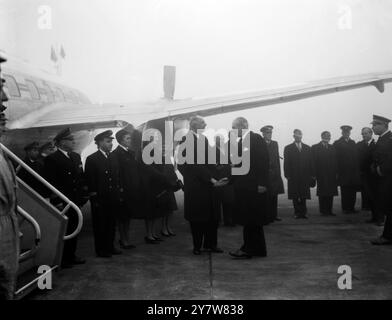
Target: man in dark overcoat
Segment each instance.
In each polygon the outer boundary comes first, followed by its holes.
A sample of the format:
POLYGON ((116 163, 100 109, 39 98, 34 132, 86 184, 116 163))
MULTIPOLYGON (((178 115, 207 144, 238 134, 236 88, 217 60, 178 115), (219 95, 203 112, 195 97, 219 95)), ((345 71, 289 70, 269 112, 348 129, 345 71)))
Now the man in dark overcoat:
POLYGON ((284 148, 284 174, 288 182, 288 198, 293 201, 293 204, 295 212, 294 214, 296 219, 307 219, 307 211, 306 200, 311 198, 310 189, 314 182, 314 171, 311 151, 310 147, 302 142, 302 131, 298 129, 294 129, 294 142, 284 148))
MULTIPOLYGON (((57 134, 54 140, 57 146, 57 151, 45 158, 44 163, 45 175, 49 182, 69 199, 81 208, 88 200, 87 187, 86 183, 80 155, 73 151, 74 147, 74 137, 68 127, 57 134)), ((84 264, 86 260, 76 256, 77 242, 77 236, 65 241, 63 253, 62 266, 66 268, 76 264, 84 264)), ((78 218, 76 212, 71 208, 65 213, 68 218, 67 233, 68 235, 76 229, 78 222, 78 218)), ((61 210, 64 208, 65 204, 60 198, 52 197, 51 202, 61 210)))
POLYGON ((314 164, 315 175, 317 183, 317 195, 319 198, 319 210, 322 215, 335 215, 333 212, 333 198, 338 195, 337 184, 337 172, 336 151, 334 147, 330 144, 331 136, 330 132, 324 131, 321 135, 321 142, 312 146, 312 153, 314 164))
POLYGON ((361 182, 362 210, 367 210, 371 211, 372 218, 366 222, 372 223, 376 223, 377 221, 374 211, 374 191, 373 187, 375 182, 374 177, 371 172, 372 158, 376 143, 373 138, 373 129, 366 127, 361 130, 363 140, 357 143, 359 161, 360 175, 361 182))
POLYGON ((267 146, 265 142, 261 136, 249 130, 248 120, 240 116, 233 121, 232 128, 238 132, 238 141, 233 141, 233 137, 230 137, 230 149, 234 151, 232 147, 236 143, 238 146, 238 151, 242 158, 242 163, 238 165, 244 165, 244 161, 249 163, 249 171, 239 175, 232 175, 231 181, 234 185, 235 203, 234 221, 243 226, 243 244, 240 249, 230 253, 236 259, 250 258, 254 256, 263 257, 267 256, 267 251, 263 227, 266 223, 267 207, 267 194, 269 182, 269 158, 267 146))
POLYGON ((219 214, 216 208, 213 197, 213 188, 222 186, 214 176, 214 172, 208 162, 208 151, 209 147, 207 139, 202 133, 206 126, 204 118, 197 116, 191 118, 189 122, 190 130, 184 138, 179 148, 179 157, 185 161, 178 161, 178 168, 184 179, 184 212, 185 218, 190 224, 193 240, 193 253, 200 256, 202 246, 209 251, 219 253, 223 252, 218 246, 217 233, 219 218, 219 214), (204 149, 204 161, 200 161, 202 157, 197 154, 201 152, 200 147, 204 149), (193 145, 192 150, 184 147, 193 145))
POLYGON ((267 205, 268 203, 267 210, 267 222, 271 223, 275 221, 281 221, 281 218, 278 217, 278 195, 284 193, 284 187, 282 178, 281 174, 281 170, 279 150, 278 142, 272 140, 272 134, 273 126, 267 125, 260 129, 262 133, 268 149, 270 162, 269 169, 269 187, 267 193, 268 198, 267 205))
POLYGON ((342 133, 342 137, 333 144, 336 150, 337 155, 338 175, 338 185, 340 186, 341 194, 341 204, 343 212, 347 214, 356 213, 355 207, 356 199, 356 194, 360 187, 360 177, 358 157, 356 143, 350 137, 352 126, 345 125, 341 127, 342 133))
POLYGON ((391 120, 381 116, 374 115, 372 124, 374 133, 379 136, 375 148, 373 155, 373 160, 371 169, 376 181, 375 186, 375 214, 377 221, 377 225, 382 226, 384 223, 385 215, 386 217, 383 234, 378 238, 371 242, 375 245, 381 245, 392 244, 392 181, 392 134, 388 127, 391 120))
POLYGON ((115 164, 111 160, 110 155, 113 145, 112 141, 113 139, 111 130, 107 130, 95 136, 94 140, 99 150, 88 156, 85 165, 85 172, 90 200, 93 228, 95 248, 96 255, 99 257, 108 258, 116 254, 121 254, 121 251, 115 248, 114 243, 116 222, 115 224, 116 202, 118 187, 118 179, 114 176, 117 172, 114 167, 115 164))

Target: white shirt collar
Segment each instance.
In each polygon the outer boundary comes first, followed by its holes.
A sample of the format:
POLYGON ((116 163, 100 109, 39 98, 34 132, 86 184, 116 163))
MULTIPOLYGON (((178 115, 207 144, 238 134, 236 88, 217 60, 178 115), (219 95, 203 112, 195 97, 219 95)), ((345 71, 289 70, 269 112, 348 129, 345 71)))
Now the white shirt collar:
POLYGON ((64 154, 67 158, 70 158, 67 152, 62 149, 58 147, 58 150, 64 154))
POLYGON ((380 134, 380 138, 387 134, 387 133, 391 131, 389 130, 385 131, 381 136, 380 134))
POLYGON ((123 149, 128 152, 130 150, 128 148, 120 144, 118 145, 123 149))
POLYGON ((104 158, 108 158, 107 154, 105 154, 107 153, 102 150, 100 148, 99 151, 106 157, 104 158))

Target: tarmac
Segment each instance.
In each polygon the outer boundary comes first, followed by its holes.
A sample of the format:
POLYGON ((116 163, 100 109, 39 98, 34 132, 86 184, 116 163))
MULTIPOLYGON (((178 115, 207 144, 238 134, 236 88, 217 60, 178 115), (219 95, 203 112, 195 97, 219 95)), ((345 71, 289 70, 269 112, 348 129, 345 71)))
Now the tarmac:
POLYGON ((144 222, 136 220, 132 222, 132 239, 137 248, 125 251, 120 255, 107 259, 95 257, 90 219, 86 213, 85 225, 79 238, 78 255, 85 257, 88 263, 68 269, 64 269, 55 273, 51 290, 41 291, 37 290, 27 298, 33 300, 133 299, 142 300, 188 300, 201 299, 205 300, 270 299, 392 299, 392 246, 373 246, 368 242, 381 234, 382 228, 364 222, 371 216, 369 212, 348 215, 342 214, 339 207, 340 199, 335 197, 334 209, 337 217, 323 217, 318 212, 318 203, 315 196, 308 204, 309 220, 294 220, 292 205, 283 194, 279 201, 279 215, 283 220, 264 227, 268 253, 267 258, 254 258, 246 260, 235 260, 229 256, 228 252, 239 248, 242 243, 242 230, 240 226, 219 228, 219 246, 226 252, 222 254, 212 254, 205 252, 200 256, 192 255, 192 240, 188 223, 184 220, 182 206, 179 198, 180 208, 173 216, 173 228, 177 234, 156 245, 144 244, 144 222), (343 290, 338 287, 338 279, 343 275, 338 273, 338 268, 343 265, 350 266, 352 273, 352 288, 343 290))

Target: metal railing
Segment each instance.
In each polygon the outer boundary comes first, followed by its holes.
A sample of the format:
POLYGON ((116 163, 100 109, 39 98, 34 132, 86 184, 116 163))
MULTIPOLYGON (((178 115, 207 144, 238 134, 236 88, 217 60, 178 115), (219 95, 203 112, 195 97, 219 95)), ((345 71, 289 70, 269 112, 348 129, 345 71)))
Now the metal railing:
POLYGON ((68 240, 74 238, 81 230, 83 223, 83 216, 80 208, 52 185, 27 165, 18 157, 15 154, 2 144, 0 142, 0 147, 7 155, 10 158, 14 161, 21 167, 24 169, 47 188, 64 202, 67 203, 61 211, 60 211, 54 206, 50 203, 49 203, 55 211, 64 216, 67 211, 71 208, 75 211, 78 217, 78 224, 75 230, 71 234, 64 236, 64 240, 68 240))
POLYGON ((32 248, 29 250, 25 252, 20 255, 19 260, 21 262, 26 260, 34 256, 37 251, 38 251, 41 238, 41 230, 39 225, 35 219, 31 216, 23 209, 19 206, 17 208, 18 213, 20 216, 31 224, 34 230, 35 234, 35 240, 32 248))

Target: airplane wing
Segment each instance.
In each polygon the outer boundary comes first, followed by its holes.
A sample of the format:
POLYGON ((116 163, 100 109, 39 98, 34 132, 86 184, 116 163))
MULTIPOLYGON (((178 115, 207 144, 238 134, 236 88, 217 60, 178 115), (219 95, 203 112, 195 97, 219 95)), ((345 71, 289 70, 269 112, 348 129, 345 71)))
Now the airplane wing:
POLYGON ((165 119, 186 118, 192 115, 209 116, 224 113, 265 106, 293 101, 338 92, 373 86, 380 92, 384 92, 385 83, 392 82, 392 72, 387 72, 329 79, 301 84, 294 86, 256 92, 240 94, 214 98, 178 100, 162 100, 151 104, 131 105, 124 106, 111 104, 103 105, 76 105, 64 103, 59 103, 29 114, 24 118, 9 124, 10 129, 19 129, 35 127, 68 126, 76 129, 90 129, 122 127, 128 123, 138 126, 148 121, 158 119, 165 119))
POLYGON ((30 113, 16 121, 9 123, 11 131, 7 134, 10 145, 13 145, 15 152, 22 153, 23 145, 26 140, 26 135, 32 140, 42 142, 51 140, 58 131, 65 127, 69 127, 75 132, 84 132, 78 143, 78 151, 80 151, 92 141, 92 135, 96 129, 123 127, 131 123, 135 128, 153 120, 168 119, 168 120, 185 119, 192 115, 209 116, 224 113, 237 111, 293 101, 338 92, 373 86, 380 92, 384 92, 385 83, 392 82, 392 72, 385 72, 329 79, 299 84, 294 86, 256 92, 232 95, 222 97, 202 99, 173 100, 163 99, 154 103, 129 105, 124 106, 112 104, 100 105, 82 105, 63 103, 54 104, 30 113), (86 138, 85 132, 89 132, 89 139, 86 138))

